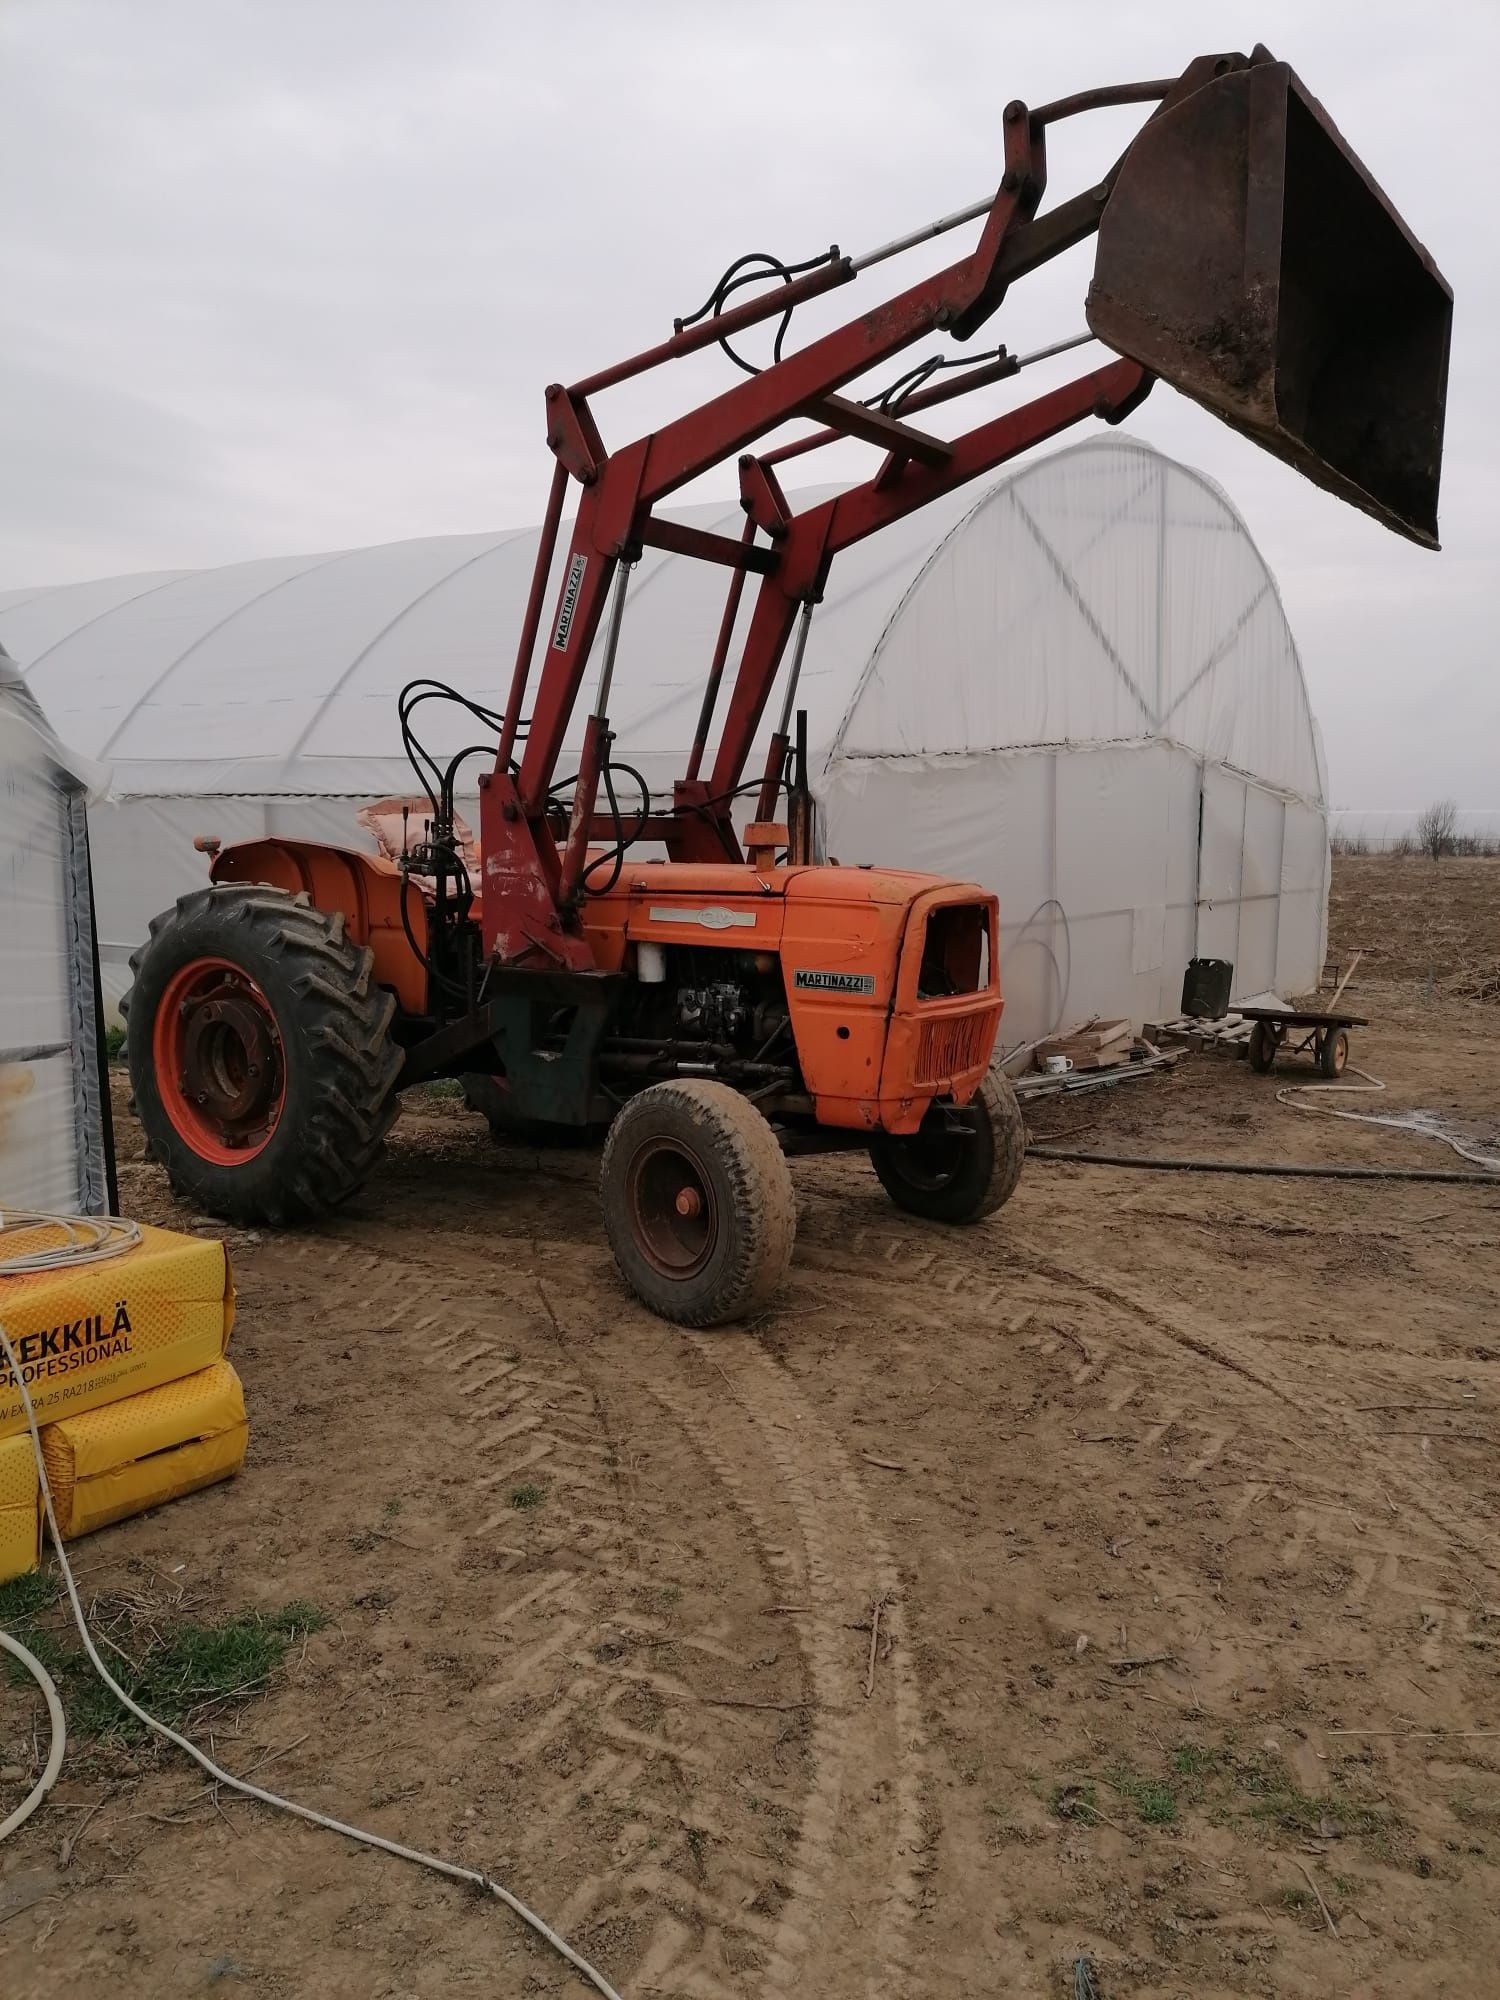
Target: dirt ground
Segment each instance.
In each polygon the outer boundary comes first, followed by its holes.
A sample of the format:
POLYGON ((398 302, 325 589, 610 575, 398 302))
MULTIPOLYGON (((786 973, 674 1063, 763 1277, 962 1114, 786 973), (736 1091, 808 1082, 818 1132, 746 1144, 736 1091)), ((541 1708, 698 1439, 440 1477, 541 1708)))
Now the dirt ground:
MULTIPOLYGON (((796 1163, 800 1237, 787 1291, 753 1328, 692 1336, 655 1322, 623 1291, 604 1243, 588 1154, 503 1149, 449 1101, 411 1105, 369 1192, 331 1227, 279 1238, 229 1232, 242 1301, 233 1350, 252 1410, 251 1456, 240 1479, 78 1545, 90 1592, 169 1583, 203 1614, 311 1600, 333 1621, 215 1733, 221 1756, 321 1808, 496 1874, 598 1962, 630 2000, 1060 1995, 1130 1996, 1441 1996, 1493 1992, 1500 1953, 1500 1422, 1500 1190, 1152 1174, 1031 1164, 1010 1207, 971 1232, 904 1219, 852 1155, 796 1163)), ((573 1996, 587 1989, 496 1902, 202 1786, 174 1755, 80 1745, 51 1803, 0 1856, 0 1990, 8 1995, 573 1996)), ((1373 1019, 1353 1058, 1388 1081, 1384 1107, 1427 1107, 1500 1146, 1500 1008, 1455 997, 1454 981, 1500 956, 1500 862, 1355 859, 1336 864, 1330 958, 1366 953, 1349 1000, 1373 1019)), ((1195 1055, 1167 1076, 1036 1112, 1036 1132, 1103 1149, 1449 1169, 1462 1163, 1434 1142, 1293 1111, 1245 1063, 1195 1055)), ((176 1209, 122 1126, 126 1212, 206 1228, 176 1209)), ((0 1761, 30 1764, 39 1703, 0 1686, 0 1761)))

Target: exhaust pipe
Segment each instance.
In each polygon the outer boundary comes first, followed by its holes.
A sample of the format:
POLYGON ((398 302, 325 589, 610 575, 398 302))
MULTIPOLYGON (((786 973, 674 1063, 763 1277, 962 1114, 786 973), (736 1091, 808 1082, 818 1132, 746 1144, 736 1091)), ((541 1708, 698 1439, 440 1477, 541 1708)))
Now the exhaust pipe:
POLYGON ((1452 289, 1318 103, 1287 66, 1259 47, 1251 57, 1219 57, 1208 80, 1163 103, 1121 161, 1101 221, 1086 318, 1093 333, 1322 486, 1426 547, 1437 548, 1437 508, 1452 310, 1452 289))

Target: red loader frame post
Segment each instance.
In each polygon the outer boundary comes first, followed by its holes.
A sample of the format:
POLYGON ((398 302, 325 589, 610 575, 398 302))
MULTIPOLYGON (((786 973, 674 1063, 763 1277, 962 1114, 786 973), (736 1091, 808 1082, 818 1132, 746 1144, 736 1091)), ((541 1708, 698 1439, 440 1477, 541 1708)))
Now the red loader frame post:
MULTIPOLYGON (((1046 124, 1098 105, 1165 100, 1163 111, 1238 59, 1202 57, 1177 78, 1086 92, 1033 112, 1016 100, 1003 111, 1004 172, 996 195, 855 259, 833 249, 812 268, 742 305, 727 307, 735 265, 694 323, 678 322, 672 338, 580 383, 547 389, 548 442, 557 459, 495 767, 481 782, 484 950, 499 962, 593 970, 579 915, 590 839, 618 837, 618 821, 595 812, 610 740, 606 701, 624 596, 618 588, 599 688, 585 731, 565 839, 556 836, 558 759, 616 575, 649 545, 728 566, 730 587, 687 772, 675 787, 671 812, 647 811, 639 836, 664 841, 673 859, 739 859, 731 804, 799 612, 819 600, 835 553, 1091 414, 1116 422, 1146 394, 1153 377, 1139 364, 1120 360, 949 442, 907 423, 906 415, 1002 379, 1021 365, 1000 350, 948 381, 923 385, 941 362, 918 367, 905 393, 860 403, 838 393, 849 383, 933 331, 966 339, 993 314, 1013 281, 1096 231, 1116 174, 1037 218, 1046 183, 1046 124), (684 416, 612 453, 606 450, 588 402, 592 394, 776 316, 925 240, 983 216, 982 232, 973 252, 792 354, 776 360, 684 416), (738 541, 659 518, 657 505, 694 478, 797 417, 821 426, 813 435, 739 462, 746 529, 738 541), (797 517, 791 516, 772 467, 843 436, 879 444, 887 456, 872 480, 797 517), (699 776, 747 572, 762 578, 710 779, 699 776), (582 487, 529 721, 522 717, 569 476, 582 487)), ((786 757, 796 671, 771 748, 758 807, 769 818, 786 757)))

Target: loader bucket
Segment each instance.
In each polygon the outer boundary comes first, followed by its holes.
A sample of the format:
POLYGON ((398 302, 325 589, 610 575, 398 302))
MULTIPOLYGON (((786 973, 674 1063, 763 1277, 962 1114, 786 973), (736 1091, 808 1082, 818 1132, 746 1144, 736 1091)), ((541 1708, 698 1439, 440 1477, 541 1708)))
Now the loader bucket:
POLYGON ((1452 305, 1452 290, 1321 108, 1289 68, 1258 49, 1254 57, 1220 57, 1207 81, 1164 103, 1125 154, 1102 215, 1086 317, 1094 334, 1325 487, 1421 544, 1434 548, 1452 305))

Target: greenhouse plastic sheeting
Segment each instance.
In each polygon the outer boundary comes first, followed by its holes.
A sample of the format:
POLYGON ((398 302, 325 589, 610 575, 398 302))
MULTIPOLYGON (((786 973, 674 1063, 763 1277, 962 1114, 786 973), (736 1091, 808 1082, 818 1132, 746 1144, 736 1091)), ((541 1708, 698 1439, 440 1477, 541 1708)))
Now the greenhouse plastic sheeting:
POLYGON ((101 1213, 107 1203, 84 786, 100 775, 61 749, 9 659, 0 652, 0 1205, 101 1213))
MULTIPOLYGON (((1213 483, 1128 436, 1113 433, 1031 461, 987 489, 954 495, 839 556, 814 616, 798 698, 808 715, 814 787, 826 803, 824 847, 846 861, 892 861, 977 879, 999 891, 1011 926, 1056 901, 1012 946, 1007 1025, 1042 1032, 1054 1007, 1143 1015, 1161 1009, 1191 955, 1220 946, 1237 962, 1236 993, 1312 986, 1319 970, 1327 904, 1326 791, 1318 733, 1276 585, 1233 506, 1213 483), (1068 936, 1077 948, 1077 976, 1065 977, 1068 936)), ((107 989, 116 996, 150 916, 203 876, 195 834, 230 840, 270 830, 369 845, 353 822, 361 801, 415 790, 396 727, 396 694, 409 679, 429 673, 488 703, 504 699, 538 537, 531 530, 474 534, 0 596, 0 629, 62 733, 112 764, 114 804, 95 851, 107 989)), ((610 712, 619 752, 659 790, 682 774, 728 581, 719 567, 648 549, 631 577, 610 712)), ((441 757, 473 741, 473 720, 435 703, 420 711, 420 732, 441 757)), ((730 505, 681 510, 691 524, 734 535, 743 517, 730 505)), ((751 580, 735 637, 742 642, 758 586, 751 580)), ((593 663, 570 741, 576 745, 598 661, 593 663)), ((799 510, 830 489, 789 496, 799 510)))
POLYGON ((1235 964, 1237 995, 1310 988, 1322 956, 1327 862, 1320 817, 1295 801, 1198 762, 1173 745, 1149 744, 1060 752, 1016 752, 922 760, 843 760, 833 767, 827 786, 827 841, 839 858, 870 848, 899 813, 907 830, 906 861, 939 872, 961 855, 974 880, 1001 886, 1001 963, 1006 1006, 1001 1042, 1008 1047, 1094 1014, 1156 1021, 1179 1012, 1183 970, 1193 956, 1225 956, 1235 964), (1199 884, 1197 833, 1200 796, 1207 828, 1215 822, 1206 802, 1210 792, 1235 835, 1232 880, 1199 884))
POLYGON ((1132 445, 1092 444, 1055 455, 990 492, 934 553, 875 650, 837 737, 843 755, 926 754, 1021 746, 1164 739, 1300 797, 1321 799, 1323 783, 1319 748, 1301 671, 1272 578, 1250 537, 1217 488, 1198 475, 1132 445))
POLYGON ((99 930, 100 969, 107 1012, 113 1014, 131 983, 130 959, 148 935, 151 918, 208 880, 206 856, 192 845, 199 836, 215 836, 226 846, 276 833, 374 852, 374 841, 356 819, 363 798, 262 799, 211 797, 105 799, 90 806, 99 930))

